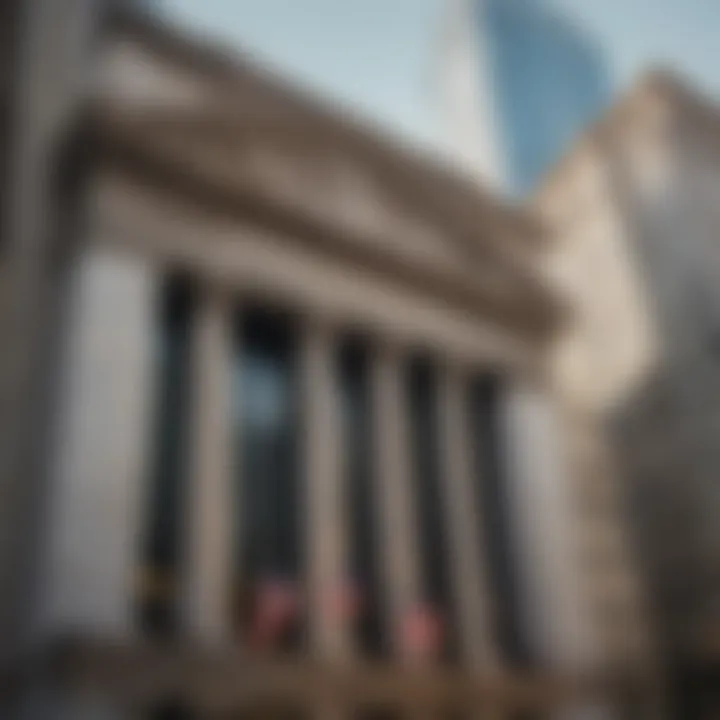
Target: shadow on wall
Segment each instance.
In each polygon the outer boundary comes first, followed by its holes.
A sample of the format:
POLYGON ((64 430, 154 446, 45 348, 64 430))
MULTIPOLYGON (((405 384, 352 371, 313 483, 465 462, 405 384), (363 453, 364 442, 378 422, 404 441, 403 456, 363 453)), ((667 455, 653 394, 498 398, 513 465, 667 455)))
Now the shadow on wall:
POLYGON ((668 675, 669 688, 681 718, 709 717, 720 711, 720 561, 720 526, 718 519, 716 474, 720 452, 712 422, 720 407, 717 394, 706 392, 693 402, 689 387, 698 380, 665 362, 616 409, 610 419, 610 434, 623 474, 623 500, 634 547, 649 594, 649 606, 668 675))

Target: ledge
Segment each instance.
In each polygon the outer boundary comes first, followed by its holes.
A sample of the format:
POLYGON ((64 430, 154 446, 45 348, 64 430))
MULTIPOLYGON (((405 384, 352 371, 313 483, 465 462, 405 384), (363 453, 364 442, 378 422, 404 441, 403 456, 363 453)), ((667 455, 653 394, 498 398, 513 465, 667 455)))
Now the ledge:
POLYGON ((478 709, 551 711, 584 699, 601 695, 620 686, 606 680, 545 675, 471 672, 453 667, 407 667, 351 661, 331 664, 297 658, 273 659, 250 658, 240 651, 231 649, 210 651, 199 647, 121 643, 99 640, 71 639, 47 648, 33 666, 35 678, 40 666, 43 675, 64 692, 79 695, 100 693, 122 704, 141 707, 172 699, 195 708, 234 711, 242 708, 277 705, 311 708, 331 705, 391 708, 408 710, 433 708, 438 711, 478 709))

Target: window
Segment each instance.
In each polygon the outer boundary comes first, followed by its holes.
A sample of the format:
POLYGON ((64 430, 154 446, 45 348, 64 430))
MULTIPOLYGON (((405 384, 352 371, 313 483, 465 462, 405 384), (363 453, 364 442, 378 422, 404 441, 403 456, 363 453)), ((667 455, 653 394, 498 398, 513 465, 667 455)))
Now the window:
POLYGON ((156 385, 158 392, 156 399, 147 525, 142 551, 139 595, 141 623, 147 633, 162 635, 173 634, 177 629, 176 587, 180 554, 180 526, 185 478, 190 372, 190 323, 192 304, 192 294, 188 283, 185 279, 174 278, 168 282, 163 295, 158 319, 156 351, 156 385))
POLYGON ((297 442, 299 409, 296 353, 297 343, 289 319, 281 315, 262 311, 252 311, 239 321, 236 357, 239 379, 234 410, 234 421, 239 437, 238 526, 236 560, 235 607, 236 629, 242 632, 250 646, 264 645, 279 650, 296 649, 300 639, 302 585, 301 570, 302 537, 300 528, 302 500, 299 485, 297 442), (264 617, 278 608, 278 618, 264 617))
POLYGON ((345 480, 348 490, 350 581, 356 586, 350 590, 357 595, 356 602, 360 608, 355 629, 358 646, 368 656, 382 656, 388 652, 381 614, 381 580, 376 536, 375 500, 373 496, 373 474, 377 469, 373 466, 372 417, 371 396, 369 380, 369 350, 363 343, 353 340, 343 346, 340 359, 340 381, 345 443, 343 454, 345 461, 345 480))
POLYGON ((457 658, 457 640, 451 588, 449 553, 443 510, 445 504, 442 495, 442 468, 440 463, 437 391, 437 375, 431 364, 422 358, 410 363, 407 378, 411 466, 413 489, 417 515, 419 552, 423 599, 432 613, 439 613, 443 639, 439 654, 447 658, 457 658))
POLYGON ((506 474, 501 452, 500 400, 503 386, 501 380, 493 375, 476 378, 471 389, 470 406, 472 435, 474 439, 476 490, 479 506, 482 510, 484 537, 483 549, 488 563, 489 583, 494 592, 495 628, 500 649, 508 661, 517 667, 525 667, 531 664, 531 654, 523 628, 521 600, 516 569, 514 540, 507 489, 506 474))

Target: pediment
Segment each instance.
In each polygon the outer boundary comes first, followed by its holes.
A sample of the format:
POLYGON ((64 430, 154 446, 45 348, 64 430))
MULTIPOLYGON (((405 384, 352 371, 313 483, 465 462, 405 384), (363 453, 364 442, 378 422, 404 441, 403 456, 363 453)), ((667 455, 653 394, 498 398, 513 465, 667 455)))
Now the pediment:
POLYGON ((465 268, 479 254, 480 247, 454 237, 447 224, 425 204, 414 199, 406 181, 375 156, 347 142, 347 133, 337 132, 333 125, 341 125, 342 118, 330 123, 322 114, 307 112, 293 92, 237 62, 228 74, 176 56, 147 36, 120 36, 108 50, 100 84, 107 117, 152 141, 157 151, 176 155, 179 161, 245 189, 251 188, 299 210, 320 217, 368 243, 375 243, 389 251, 411 255, 411 259, 465 268))
POLYGON ((465 284, 477 286, 500 302, 528 306, 541 313, 548 311, 554 301, 531 267, 537 246, 535 226, 519 212, 504 207, 477 186, 399 146, 380 132, 365 128, 335 108, 326 107, 247 62, 195 46, 164 30, 145 25, 141 32, 121 34, 110 48, 102 71, 101 116, 105 128, 169 170, 168 178, 192 176, 193 182, 202 184, 206 195, 217 191, 250 209, 256 206, 271 207, 312 227, 321 227, 325 241, 377 252, 376 265, 386 258, 395 267, 401 264, 458 277, 465 284))
POLYGON ((286 208, 333 226, 346 239, 376 246, 385 251, 409 256, 409 260, 463 267, 473 260, 466 245, 456 242, 451 233, 422 208, 414 206, 401 187, 396 186, 369 162, 318 136, 317 132, 290 127, 220 122, 197 116, 184 122, 176 117, 168 127, 157 121, 148 124, 145 129, 156 137, 156 147, 163 146, 167 152, 181 154, 185 162, 244 191, 255 193, 286 208))

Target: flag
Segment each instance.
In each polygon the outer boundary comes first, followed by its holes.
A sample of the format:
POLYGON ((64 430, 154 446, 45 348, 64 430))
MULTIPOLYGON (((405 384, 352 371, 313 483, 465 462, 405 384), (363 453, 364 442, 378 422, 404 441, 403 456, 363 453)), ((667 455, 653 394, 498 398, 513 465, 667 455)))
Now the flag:
POLYGON ((402 627, 402 637, 403 649, 412 659, 425 661, 436 658, 441 651, 444 639, 444 625, 441 613, 429 603, 420 603, 406 612, 403 618, 402 627))
POLYGON ((294 580, 286 578, 269 576, 260 580, 255 588, 250 637, 250 646, 256 650, 270 650, 277 647, 298 619, 300 608, 300 596, 297 584, 294 580))

